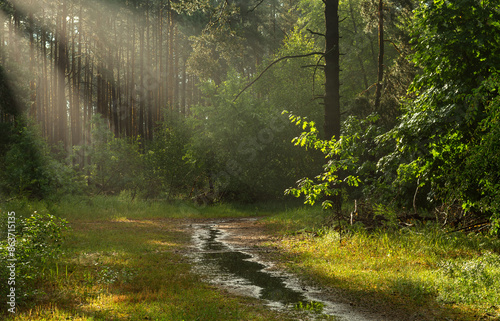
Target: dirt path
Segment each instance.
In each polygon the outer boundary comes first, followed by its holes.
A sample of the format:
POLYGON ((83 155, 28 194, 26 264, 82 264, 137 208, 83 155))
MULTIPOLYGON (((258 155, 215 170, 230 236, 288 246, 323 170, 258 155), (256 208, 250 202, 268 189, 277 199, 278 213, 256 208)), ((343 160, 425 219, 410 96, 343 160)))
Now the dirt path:
MULTIPOLYGON (((235 219, 226 219, 202 221, 193 222, 189 227, 193 228, 193 224, 210 224, 219 231, 223 231, 221 238, 225 244, 236 250, 249 254, 254 257, 250 260, 264 264, 270 273, 276 273, 282 275, 287 275, 296 280, 294 286, 307 293, 313 295, 323 301, 330 303, 335 314, 343 320, 365 320, 382 321, 411 320, 414 318, 399 315, 394 311, 387 311, 382 308, 358 304, 347 298, 339 291, 334 289, 315 286, 299 281, 301 279, 284 272, 285 267, 284 263, 279 261, 280 256, 275 248, 270 245, 274 242, 279 241, 277 237, 273 236, 266 232, 265 224, 257 218, 239 218, 235 219)), ((227 290, 223 283, 218 285, 227 290)), ((241 291, 234 294, 242 294, 241 291)))

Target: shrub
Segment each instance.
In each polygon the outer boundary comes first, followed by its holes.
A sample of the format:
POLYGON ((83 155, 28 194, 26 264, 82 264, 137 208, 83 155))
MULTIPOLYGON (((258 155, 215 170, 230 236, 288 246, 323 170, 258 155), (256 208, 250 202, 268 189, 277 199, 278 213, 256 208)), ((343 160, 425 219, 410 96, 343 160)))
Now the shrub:
MULTIPOLYGON (((15 263, 15 284, 8 284, 8 282, 2 282, 0 285, 0 294, 4 299, 8 293, 11 286, 15 286, 16 290, 16 304, 26 303, 28 299, 37 293, 37 289, 36 282, 39 278, 41 272, 46 265, 57 258, 60 253, 60 247, 64 238, 64 232, 67 228, 67 222, 64 220, 47 213, 43 210, 40 212, 34 211, 29 217, 23 217, 22 213, 0 210, 0 216, 1 220, 0 225, 1 230, 0 249, 0 278, 2 281, 9 279, 10 270, 6 266, 13 262, 15 263), (15 218, 14 223, 7 226, 9 212, 11 217, 15 218), (15 240, 14 242, 10 239, 13 235, 8 234, 9 229, 14 230, 15 240), (8 261, 8 259, 14 257, 15 261, 8 261)), ((0 304, 2 311, 6 311, 5 306, 7 301, 3 300, 0 304)))

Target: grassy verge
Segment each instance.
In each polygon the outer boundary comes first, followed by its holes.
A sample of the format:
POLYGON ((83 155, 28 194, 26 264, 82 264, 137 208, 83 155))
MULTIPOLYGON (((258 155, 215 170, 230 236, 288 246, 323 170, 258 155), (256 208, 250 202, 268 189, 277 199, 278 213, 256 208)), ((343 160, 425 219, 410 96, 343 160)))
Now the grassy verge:
POLYGON ((282 204, 244 205, 225 204, 211 207, 179 203, 135 201, 123 196, 116 197, 69 198, 57 204, 14 202, 8 204, 9 210, 16 210, 18 217, 26 217, 35 210, 43 209, 68 220, 71 228, 63 245, 63 255, 59 260, 45 264, 36 283, 38 292, 20 305, 15 320, 286 320, 289 316, 270 311, 256 300, 234 297, 202 282, 200 278, 190 272, 190 265, 183 253, 188 251, 189 236, 182 227, 186 220, 228 217, 266 216, 265 223, 269 233, 280 236, 271 245, 278 248, 277 254, 284 267, 312 282, 337 289, 341 298, 354 305, 361 305, 392 318, 408 320, 500 320, 500 240, 483 235, 446 233, 432 225, 400 229, 378 230, 369 233, 361 229, 339 238, 337 231, 323 227, 324 215, 321 210, 313 208, 299 208, 282 204))
MULTIPOLYGON (((71 199, 55 205, 49 205, 49 211, 68 220, 71 228, 62 247, 63 254, 57 262, 48 262, 40 273, 36 294, 20 304, 15 320, 228 320, 282 320, 288 317, 269 310, 256 300, 234 297, 201 281, 200 277, 190 272, 190 265, 183 253, 187 251, 190 236, 182 228, 183 221, 178 217, 200 217, 215 216, 215 208, 197 208, 181 204, 167 204, 156 202, 131 202, 117 198, 95 198, 91 199, 71 199)), ((45 206, 41 204, 18 204, 10 203, 9 208, 18 208, 20 217, 26 211, 45 206)), ((229 206, 221 206, 216 216, 231 215, 243 215, 243 210, 237 211, 229 206)), ((21 295, 22 289, 17 289, 21 295)))
POLYGON ((500 240, 489 236, 457 233, 446 233, 432 225, 409 228, 367 232, 360 229, 343 237, 341 242, 338 232, 320 227, 323 217, 319 210, 304 209, 286 212, 266 219, 270 233, 281 234, 282 238, 270 244, 279 249, 287 268, 316 283, 338 289, 343 297, 353 304, 365 305, 390 317, 411 320, 500 320, 500 240))

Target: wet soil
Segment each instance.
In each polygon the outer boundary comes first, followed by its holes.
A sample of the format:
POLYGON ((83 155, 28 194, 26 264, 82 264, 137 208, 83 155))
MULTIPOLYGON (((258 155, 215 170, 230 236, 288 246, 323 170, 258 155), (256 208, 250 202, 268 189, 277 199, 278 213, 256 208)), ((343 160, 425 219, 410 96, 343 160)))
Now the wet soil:
POLYGON ((268 245, 278 239, 267 233, 263 223, 257 218, 247 218, 243 219, 225 219, 193 222, 188 225, 193 234, 193 245, 190 257, 195 263, 197 272, 206 276, 208 281, 234 294, 253 297, 261 299, 271 307, 283 310, 305 305, 307 310, 312 310, 317 313, 311 313, 311 319, 327 316, 334 320, 362 321, 367 320, 412 320, 409 316, 403 317, 393 312, 377 308, 368 304, 357 303, 337 290, 304 283, 297 277, 285 272, 282 265, 278 260, 278 256, 275 249, 268 245), (319 305, 319 311, 315 311, 319 305))

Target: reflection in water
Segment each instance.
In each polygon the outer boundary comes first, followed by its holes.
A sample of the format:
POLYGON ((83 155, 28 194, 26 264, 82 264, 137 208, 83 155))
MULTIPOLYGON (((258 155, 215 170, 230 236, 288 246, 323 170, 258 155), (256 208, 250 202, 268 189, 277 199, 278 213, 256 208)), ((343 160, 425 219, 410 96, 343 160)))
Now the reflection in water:
POLYGON ((307 301, 306 297, 301 293, 287 287, 284 282, 283 278, 277 277, 263 271, 265 266, 259 263, 247 260, 252 258, 252 256, 241 252, 233 251, 227 246, 216 239, 221 233, 218 229, 211 228, 209 232, 209 237, 205 241, 203 248, 203 259, 204 263, 215 263, 221 271, 235 275, 237 277, 245 279, 252 284, 261 288, 260 294, 259 298, 282 303, 284 305, 307 301))
POLYGON ((266 300, 270 306, 281 309, 293 306, 295 310, 311 312, 307 314, 308 318, 326 320, 370 321, 383 319, 370 317, 366 318, 361 314, 353 310, 349 305, 322 300, 310 290, 302 292, 300 287, 292 284, 298 283, 292 278, 278 276, 265 270, 265 265, 255 261, 255 257, 232 248, 223 239, 228 234, 218 229, 216 225, 206 224, 196 224, 193 240, 198 250, 194 254, 193 258, 197 264, 195 266, 203 274, 208 274, 211 282, 220 284, 241 294, 266 300))

